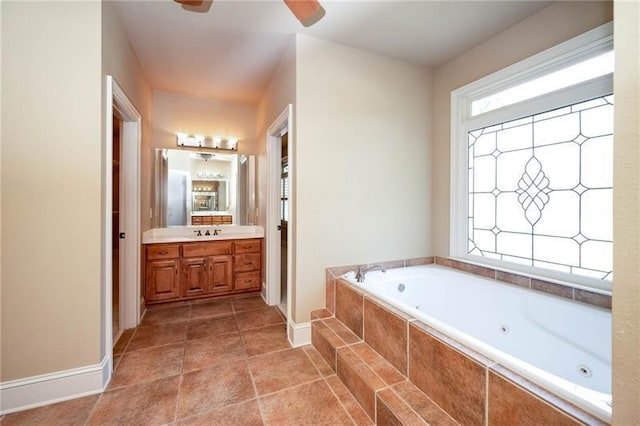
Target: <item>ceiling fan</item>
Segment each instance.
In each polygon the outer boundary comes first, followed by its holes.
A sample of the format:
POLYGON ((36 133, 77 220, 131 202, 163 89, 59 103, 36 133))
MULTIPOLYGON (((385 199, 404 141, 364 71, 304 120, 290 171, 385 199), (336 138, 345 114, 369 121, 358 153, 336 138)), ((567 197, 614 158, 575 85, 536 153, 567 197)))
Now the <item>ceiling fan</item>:
MULTIPOLYGON (((303 26, 308 27, 319 21, 325 14, 325 10, 324 9, 317 0, 283 0, 288 7, 295 16, 302 24, 303 26)), ((181 4, 184 9, 195 12, 207 12, 210 8, 214 0, 173 0, 181 4)))

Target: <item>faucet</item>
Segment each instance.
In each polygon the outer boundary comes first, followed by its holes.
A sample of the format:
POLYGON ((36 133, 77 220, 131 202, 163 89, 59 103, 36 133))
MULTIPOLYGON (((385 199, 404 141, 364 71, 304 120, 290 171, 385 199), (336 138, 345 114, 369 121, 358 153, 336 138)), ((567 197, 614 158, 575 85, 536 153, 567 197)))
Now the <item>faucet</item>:
POLYGON ((386 272, 386 268, 384 266, 380 265, 372 265, 368 266, 359 266, 356 273, 356 281, 359 282, 364 282, 365 278, 365 274, 370 271, 376 270, 380 270, 382 273, 386 272))
POLYGON ((202 236, 202 234, 201 230, 195 230, 197 231, 193 231, 196 235, 197 236, 202 236))
POLYGON ((207 229, 205 233, 205 236, 210 236, 211 235, 209 230, 207 229))
POLYGON ((219 235, 220 232, 221 234, 222 230, 220 229, 214 229, 214 231, 213 235, 215 236, 219 235))

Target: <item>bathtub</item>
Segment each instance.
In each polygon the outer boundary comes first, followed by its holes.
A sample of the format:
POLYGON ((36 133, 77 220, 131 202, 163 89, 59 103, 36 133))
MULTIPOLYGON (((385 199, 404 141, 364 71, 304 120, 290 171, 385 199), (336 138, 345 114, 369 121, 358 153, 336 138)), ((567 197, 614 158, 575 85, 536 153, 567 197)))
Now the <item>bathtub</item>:
POLYGON ((436 265, 422 265, 367 273, 364 283, 357 283, 353 272, 346 274, 342 278, 404 312, 572 403, 606 422, 611 422, 611 315, 609 311, 554 296, 500 283, 486 278, 436 265))

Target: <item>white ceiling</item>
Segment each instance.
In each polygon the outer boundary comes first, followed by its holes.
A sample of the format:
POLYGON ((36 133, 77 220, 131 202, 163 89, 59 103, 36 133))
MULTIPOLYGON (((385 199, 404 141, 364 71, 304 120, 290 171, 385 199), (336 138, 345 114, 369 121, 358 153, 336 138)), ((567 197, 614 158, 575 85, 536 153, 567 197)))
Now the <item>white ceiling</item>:
POLYGON ((149 1, 117 1, 115 6, 125 30, 153 89, 192 95, 251 103, 256 103, 273 74, 288 40, 297 32, 421 65, 436 66, 453 58, 548 5, 550 1, 353 1, 320 0, 326 11, 326 16, 311 28, 305 28, 295 19, 282 0, 243 1, 239 0, 215 0, 208 13, 188 12, 171 0, 149 1))

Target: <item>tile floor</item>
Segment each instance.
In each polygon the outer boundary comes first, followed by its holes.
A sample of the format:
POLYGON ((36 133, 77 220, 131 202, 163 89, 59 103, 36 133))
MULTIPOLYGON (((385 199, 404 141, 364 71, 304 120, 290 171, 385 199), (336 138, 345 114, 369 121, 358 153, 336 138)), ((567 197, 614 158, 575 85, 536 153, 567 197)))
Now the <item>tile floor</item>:
POLYGON ((114 349, 115 371, 108 389, 100 394, 8 415, 0 420, 2 425, 289 425, 336 425, 371 424, 370 420, 342 383, 313 347, 291 348, 286 337, 284 318, 276 308, 266 306, 258 294, 244 297, 182 303, 149 308, 141 325, 135 329, 125 331, 114 349))

